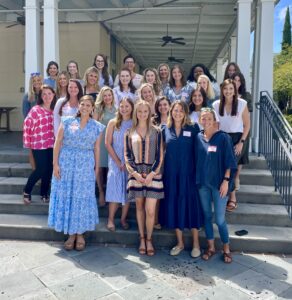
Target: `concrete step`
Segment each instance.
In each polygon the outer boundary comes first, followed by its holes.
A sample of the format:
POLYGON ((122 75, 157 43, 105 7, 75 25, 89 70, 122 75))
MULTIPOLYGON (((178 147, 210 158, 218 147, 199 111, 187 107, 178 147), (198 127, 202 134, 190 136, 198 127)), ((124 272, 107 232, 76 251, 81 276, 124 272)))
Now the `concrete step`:
POLYGON ((241 184, 240 189, 236 194, 237 199, 239 203, 244 203, 265 204, 282 204, 283 202, 280 195, 278 191, 275 191, 274 187, 273 186, 251 185, 245 185, 241 184))
POLYGON ((255 154, 250 154, 249 157, 249 164, 243 166, 244 169, 260 169, 264 170, 269 168, 268 167, 265 158, 262 156, 258 156, 255 154))
MULTIPOLYGON (((23 192, 23 188, 27 181, 27 178, 21 177, 0 177, 0 194, 17 194, 21 195, 23 192)), ((39 192, 40 188, 39 183, 37 183, 33 190, 32 194, 38 194, 39 196, 39 192)))
POLYGON ((242 170, 240 174, 240 184, 249 185, 255 185, 270 186, 274 186, 274 181, 270 171, 268 170, 248 169, 242 169, 242 170))
MULTIPOLYGON (((251 225, 274 226, 292 227, 292 221, 289 217, 285 208, 283 205, 252 204, 248 203, 240 203, 237 209, 231 213, 227 213, 227 221, 231 224, 247 224, 251 225)), ((48 204, 42 203, 38 196, 32 196, 33 203, 30 205, 24 205, 20 195, 1 195, 0 200, 0 213, 11 214, 48 215, 48 204)), ((136 221, 135 203, 132 203, 128 215, 128 219, 135 223, 136 221)), ((108 207, 99 207, 99 213, 100 217, 107 218, 108 216, 108 207)), ((121 210, 119 209, 116 215, 118 219, 120 216, 121 210)))
POLYGON ((11 163, 0 163, 0 176, 3 177, 28 177, 32 171, 31 166, 29 163, 13 163, 9 162, 11 163))
MULTIPOLYGON (((229 226, 231 249, 234 251, 265 253, 271 253, 292 254, 292 228, 273 227, 269 227, 269 231, 265 226, 244 225, 238 224, 229 226), (233 232, 243 229, 248 230, 248 235, 240 237, 236 236, 233 232)), ((58 233, 47 227, 47 217, 43 215, 14 215, 0 214, 0 239, 42 240, 47 241, 61 241, 65 239, 62 233, 58 233)), ((138 235, 137 228, 133 223, 129 231, 125 231, 118 228, 114 233, 110 233, 105 227, 106 219, 101 218, 100 222, 95 231, 86 233, 86 240, 90 243, 115 244, 130 246, 136 246, 138 242, 138 235)), ((153 241, 156 248, 172 247, 176 242, 175 234, 173 230, 162 230, 158 231, 154 231, 153 241)), ((185 238, 186 248, 190 250, 191 244, 191 236, 189 230, 185 230, 185 238)), ((216 226, 214 226, 215 232, 215 242, 219 250, 221 247, 216 226)), ((200 233, 201 244, 204 248, 206 243, 203 229, 200 233)))
POLYGON ((29 153, 27 149, 16 148, 12 148, 10 149, 0 149, 0 163, 27 163, 28 161, 28 153, 29 153))

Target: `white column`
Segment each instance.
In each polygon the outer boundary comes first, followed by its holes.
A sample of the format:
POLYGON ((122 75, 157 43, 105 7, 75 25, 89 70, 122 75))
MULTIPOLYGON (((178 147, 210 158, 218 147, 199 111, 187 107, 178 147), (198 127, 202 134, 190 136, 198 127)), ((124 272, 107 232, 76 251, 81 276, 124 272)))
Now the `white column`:
POLYGON ((236 61, 237 45, 237 38, 236 36, 232 36, 230 39, 230 62, 234 62, 236 61))
POLYGON ((43 10, 44 16, 44 66, 43 64, 44 70, 44 74, 46 74, 46 68, 49 61, 55 61, 59 64, 59 38, 58 15, 58 0, 44 0, 43 10))
MULTIPOLYGON (((259 0, 257 10, 257 19, 255 33, 255 52, 254 59, 253 86, 253 103, 258 102, 260 97, 260 91, 265 90, 269 92, 272 97, 273 93, 273 40, 274 0, 259 0)), ((253 130, 252 141, 253 151, 258 152, 259 124, 259 110, 254 108, 253 117, 253 130)))
POLYGON ((251 6, 252 0, 238 0, 238 6, 237 10, 238 14, 237 19, 237 48, 236 61, 245 77, 247 90, 250 91, 250 42, 251 20, 251 6))
POLYGON ((219 85, 222 83, 223 79, 223 58, 217 58, 216 76, 216 79, 219 85))
POLYGON ((26 0, 24 10, 25 8, 25 23, 26 21, 25 30, 25 91, 28 92, 30 73, 41 72, 40 67, 40 51, 41 47, 40 42, 40 13, 39 0, 26 0))

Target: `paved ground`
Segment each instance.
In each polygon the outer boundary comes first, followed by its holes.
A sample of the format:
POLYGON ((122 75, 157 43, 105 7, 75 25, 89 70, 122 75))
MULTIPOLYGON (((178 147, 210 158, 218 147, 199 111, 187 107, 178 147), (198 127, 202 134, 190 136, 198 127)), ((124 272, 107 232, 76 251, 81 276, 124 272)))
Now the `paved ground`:
POLYGON ((114 300, 125 299, 129 300, 160 299, 204 299, 235 300, 252 299, 292 299, 292 257, 268 255, 234 254, 234 261, 231 265, 227 265, 222 262, 219 254, 206 263, 200 259, 192 259, 186 250, 178 257, 170 257, 167 250, 159 250, 154 257, 139 256, 136 249, 130 248, 100 246, 94 245, 89 246, 81 254, 75 251, 69 252, 63 251, 61 243, 13 241, 1 240, 0 245, 0 299, 35 299, 39 300, 52 299, 80 299, 84 300, 97 299, 110 299, 114 300))

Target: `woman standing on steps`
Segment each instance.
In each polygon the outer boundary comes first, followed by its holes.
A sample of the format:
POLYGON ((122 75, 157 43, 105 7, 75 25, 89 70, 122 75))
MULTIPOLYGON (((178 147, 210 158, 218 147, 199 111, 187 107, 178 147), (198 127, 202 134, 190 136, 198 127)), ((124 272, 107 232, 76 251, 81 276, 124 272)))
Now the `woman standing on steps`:
POLYGON ((200 248, 198 231, 202 224, 202 213, 197 189, 195 183, 195 142, 196 136, 199 131, 198 125, 190 125, 188 106, 184 101, 177 100, 171 106, 168 121, 164 131, 165 152, 164 169, 163 177, 165 197, 161 202, 160 207, 160 222, 166 227, 175 230, 177 240, 177 244, 170 250, 170 255, 175 256, 179 254, 184 248, 183 231, 186 227, 191 230, 193 239, 193 248, 190 255, 195 258, 200 256, 200 248))
MULTIPOLYGON (((226 79, 221 85, 221 89, 220 100, 216 101, 212 104, 219 119, 219 129, 229 134, 232 140, 237 161, 240 161, 241 157, 245 153, 246 141, 250 128, 250 117, 246 101, 242 99, 238 98, 238 94, 235 82, 230 79, 226 79)), ((235 188, 232 190, 227 205, 227 211, 232 212, 237 208, 237 202, 235 192, 235 188)))
POLYGON ((153 256, 155 252, 152 242, 152 238, 155 216, 156 200, 164 197, 162 177, 160 171, 163 159, 163 144, 161 131, 152 125, 151 118, 151 108, 149 103, 143 100, 140 100, 135 106, 133 117, 133 127, 125 134, 125 159, 126 165, 129 175, 127 187, 128 197, 129 200, 136 199, 136 214, 140 238, 139 253, 142 255, 147 253, 148 256, 153 256), (145 224, 147 234, 145 239, 145 232, 144 234, 145 224))
MULTIPOLYGON (((114 97, 112 89, 107 86, 102 87, 95 103, 95 107, 96 109, 94 114, 94 118, 101 123, 106 126, 108 125, 109 121, 115 117, 116 113, 116 109, 114 103, 114 97)), ((105 146, 105 137, 101 140, 100 149, 100 159, 99 168, 100 168, 97 180, 98 184, 99 196, 99 207, 105 206, 105 198, 104 187, 106 184, 106 179, 108 168, 108 153, 105 146)))
POLYGON ((86 95, 80 99, 79 109, 76 117, 63 117, 62 122, 59 128, 54 148, 53 166, 54 164, 50 203, 48 225, 53 228, 58 232, 63 232, 70 235, 64 246, 66 250, 71 250, 74 248, 79 251, 84 250, 85 246, 85 241, 83 235, 86 231, 94 230, 96 225, 99 221, 95 193, 95 184, 99 169, 99 151, 100 143, 104 126, 92 118, 94 107, 94 101, 92 96, 86 95))
POLYGON ((107 229, 110 231, 115 231, 115 223, 114 218, 119 205, 122 204, 122 211, 120 224, 123 229, 127 230, 130 226, 126 221, 130 203, 128 202, 126 189, 127 181, 127 176, 128 176, 125 165, 124 152, 124 135, 127 130, 132 127, 132 118, 134 107, 133 103, 128 97, 121 100, 116 117, 109 122, 106 132, 105 145, 108 151, 109 157, 107 183, 106 196, 106 200, 109 204, 109 213, 107 225, 107 229))
POLYGON ((218 130, 216 124, 217 123, 215 111, 211 108, 202 108, 199 121, 204 130, 198 134, 196 138, 197 151, 196 152, 196 183, 199 189, 200 199, 204 215, 204 219, 205 231, 207 239, 207 248, 202 257, 205 260, 209 260, 215 253, 215 249, 213 227, 212 201, 214 204, 214 209, 215 221, 218 227, 221 240, 223 244, 223 261, 230 264, 232 261, 229 244, 229 237, 227 225, 225 220, 226 206, 228 198, 228 193, 231 191, 232 181, 236 171, 236 161, 230 136, 224 132, 218 130))
POLYGON ((54 89, 47 85, 43 85, 40 91, 40 97, 37 101, 37 105, 31 109, 24 121, 23 136, 24 147, 31 149, 35 164, 35 168, 30 175, 24 188, 23 199, 24 204, 31 204, 31 193, 35 184, 41 179, 40 195, 43 202, 48 202, 49 198, 48 195, 52 172, 52 164, 54 140, 53 121, 53 111, 56 100, 56 95, 54 89))

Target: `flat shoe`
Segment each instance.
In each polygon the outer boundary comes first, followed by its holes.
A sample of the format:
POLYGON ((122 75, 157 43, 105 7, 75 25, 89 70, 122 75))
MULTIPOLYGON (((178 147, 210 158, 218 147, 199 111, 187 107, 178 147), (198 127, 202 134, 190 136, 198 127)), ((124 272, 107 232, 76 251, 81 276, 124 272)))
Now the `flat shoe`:
POLYGON ((193 248, 191 252, 191 257, 196 258, 200 257, 201 253, 200 249, 196 248, 193 248))
POLYGON ((177 246, 173 247, 170 251, 170 255, 172 256, 176 256, 180 254, 180 252, 184 250, 184 248, 181 248, 177 246))
POLYGON ((78 251, 83 251, 85 248, 85 242, 76 242, 75 249, 78 251))
POLYGON ((107 230, 111 232, 115 232, 115 227, 113 224, 112 226, 106 225, 107 230))
POLYGON ((154 227, 155 230, 161 230, 162 228, 161 224, 157 223, 159 224, 155 224, 154 227))

